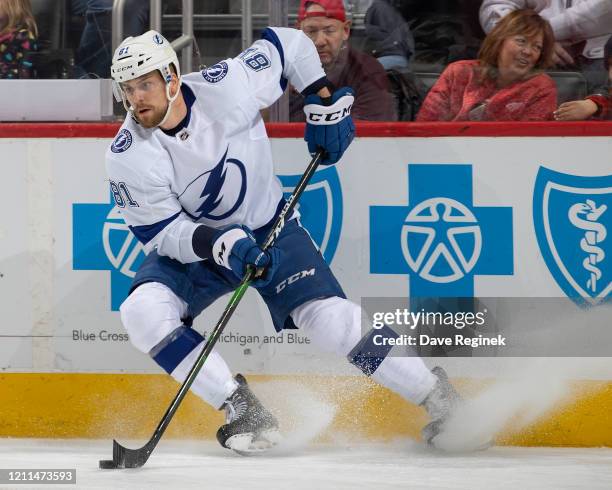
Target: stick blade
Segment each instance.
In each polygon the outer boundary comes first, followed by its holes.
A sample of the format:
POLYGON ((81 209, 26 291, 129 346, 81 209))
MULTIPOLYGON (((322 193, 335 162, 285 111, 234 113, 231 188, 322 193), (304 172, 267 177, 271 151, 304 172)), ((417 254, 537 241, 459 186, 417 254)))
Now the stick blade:
POLYGON ((113 462, 116 468, 138 468, 143 466, 147 461, 155 445, 156 441, 151 441, 141 448, 137 449, 130 449, 121 445, 115 440, 113 440, 113 462))

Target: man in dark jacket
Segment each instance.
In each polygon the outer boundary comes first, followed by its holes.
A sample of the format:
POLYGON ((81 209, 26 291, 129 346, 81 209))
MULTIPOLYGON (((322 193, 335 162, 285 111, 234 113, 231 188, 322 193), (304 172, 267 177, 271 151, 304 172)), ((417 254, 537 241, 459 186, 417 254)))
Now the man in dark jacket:
POLYGON ((365 15, 366 51, 376 57, 386 70, 391 69, 408 69, 410 59, 414 53, 414 39, 406 21, 398 10, 391 4, 391 0, 373 0, 365 15))

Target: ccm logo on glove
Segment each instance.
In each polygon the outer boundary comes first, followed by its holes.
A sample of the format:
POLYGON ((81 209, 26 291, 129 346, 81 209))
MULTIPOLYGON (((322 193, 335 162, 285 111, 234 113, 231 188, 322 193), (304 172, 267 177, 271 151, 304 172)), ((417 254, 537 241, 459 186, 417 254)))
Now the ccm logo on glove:
POLYGON ((308 121, 312 123, 323 122, 335 122, 344 118, 351 113, 352 103, 350 106, 346 107, 341 110, 330 113, 320 113, 312 112, 308 113, 308 121))
POLYGON ((347 88, 343 88, 332 95, 332 105, 324 105, 323 99, 314 95, 308 96, 305 101, 304 111, 307 123, 315 125, 334 125, 350 116, 353 103, 354 103, 354 97, 351 90, 347 88))

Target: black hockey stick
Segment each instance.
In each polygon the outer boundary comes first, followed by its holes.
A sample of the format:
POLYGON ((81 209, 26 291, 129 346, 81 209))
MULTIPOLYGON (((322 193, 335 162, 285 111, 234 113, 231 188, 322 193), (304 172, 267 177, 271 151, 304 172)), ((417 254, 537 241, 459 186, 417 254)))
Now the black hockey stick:
MULTIPOLYGON (((254 275, 254 269, 249 269, 235 291, 202 350, 175 397, 162 418, 149 441, 142 447, 138 449, 130 449, 121 445, 113 439, 113 460, 100 460, 99 467, 105 469, 130 468, 137 468, 144 465, 157 445, 175 413, 202 367, 246 291, 254 275)), ((262 247, 263 251, 268 249, 274 242, 285 225, 285 218, 289 216, 319 164, 324 151, 320 149, 315 155, 278 216, 262 247)))

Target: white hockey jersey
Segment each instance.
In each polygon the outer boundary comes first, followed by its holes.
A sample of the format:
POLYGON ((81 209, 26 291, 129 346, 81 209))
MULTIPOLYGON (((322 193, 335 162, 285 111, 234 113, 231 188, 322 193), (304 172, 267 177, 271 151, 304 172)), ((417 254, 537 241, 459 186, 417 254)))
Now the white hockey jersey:
POLYGON ((188 109, 188 114, 181 124, 172 131, 142 128, 132 117, 127 117, 106 155, 106 164, 112 193, 124 219, 134 234, 145 246, 146 252, 156 248, 159 253, 186 263, 202 260, 192 249, 192 235, 198 223, 217 228, 238 223, 257 230, 273 218, 282 199, 282 187, 274 175, 271 150, 260 111, 280 98, 288 81, 300 92, 325 76, 315 46, 301 31, 287 28, 267 28, 261 38, 236 58, 224 60, 202 71, 184 76, 182 90, 188 109))

